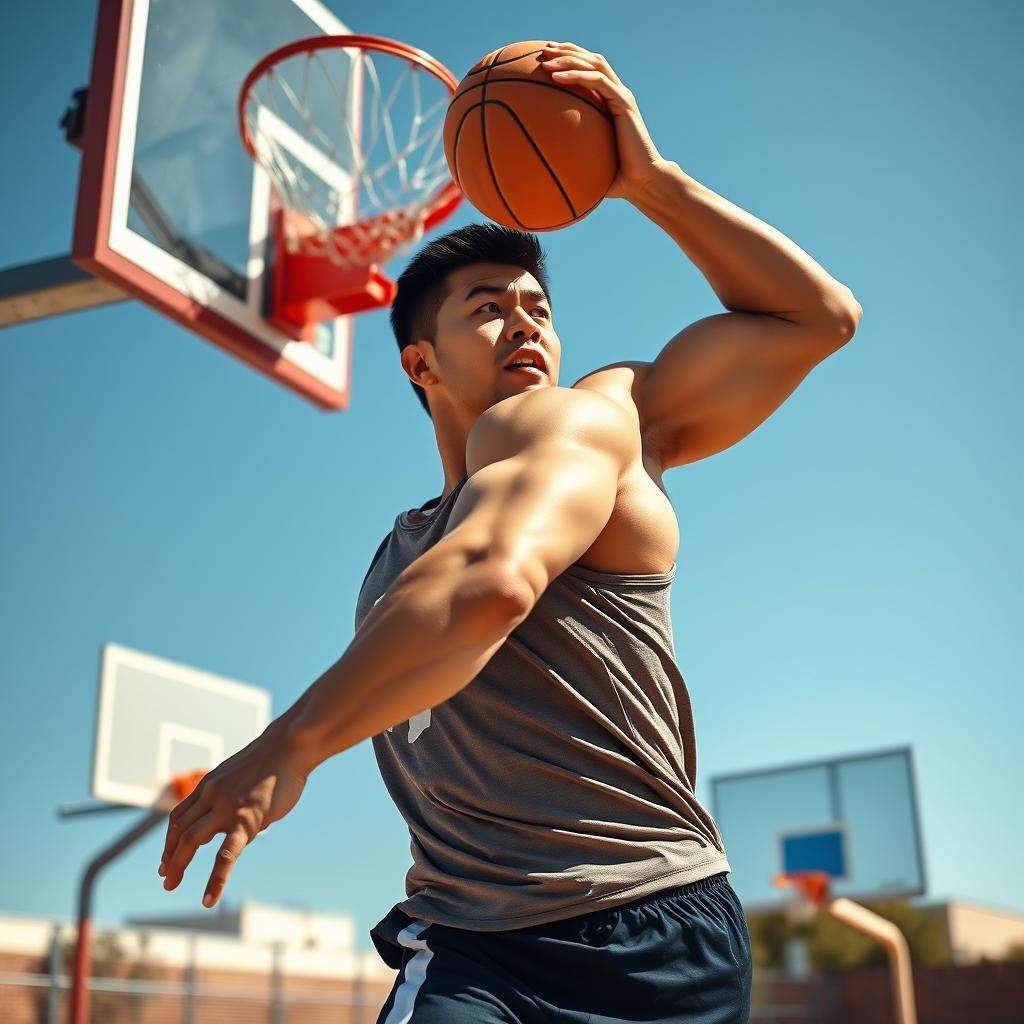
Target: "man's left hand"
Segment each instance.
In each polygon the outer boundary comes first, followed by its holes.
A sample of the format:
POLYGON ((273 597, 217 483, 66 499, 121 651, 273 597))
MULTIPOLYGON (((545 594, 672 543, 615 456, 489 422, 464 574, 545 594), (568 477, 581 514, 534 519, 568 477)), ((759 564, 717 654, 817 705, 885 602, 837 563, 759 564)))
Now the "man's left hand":
POLYGON ((540 56, 541 65, 551 74, 553 81, 560 84, 581 86, 592 90, 603 99, 615 125, 620 171, 607 194, 612 197, 629 199, 632 193, 644 187, 655 176, 659 164, 665 163, 653 142, 640 113, 634 96, 623 84, 604 56, 568 42, 547 44, 540 56))

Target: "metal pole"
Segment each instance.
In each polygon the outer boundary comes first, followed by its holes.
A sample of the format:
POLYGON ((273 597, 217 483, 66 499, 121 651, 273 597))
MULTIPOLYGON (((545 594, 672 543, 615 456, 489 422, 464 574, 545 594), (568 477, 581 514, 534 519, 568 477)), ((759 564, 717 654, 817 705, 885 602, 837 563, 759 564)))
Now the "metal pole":
POLYGON ((874 939, 884 946, 889 959, 893 984, 893 1004, 897 1024, 917 1024, 912 969, 908 945, 904 935, 896 925, 862 906, 846 898, 836 898, 825 904, 824 908, 830 915, 874 939))
POLYGON ((91 975, 92 960, 91 956, 92 934, 91 910, 93 889, 99 873, 112 861, 142 838, 157 825, 166 820, 167 809, 161 806, 151 810, 134 826, 94 857, 85 869, 80 883, 78 901, 78 927, 72 983, 70 1024, 88 1024, 89 1010, 89 979, 91 975))
POLYGON ((184 1009, 184 1024, 196 1024, 197 978, 197 936, 192 932, 189 936, 189 956, 186 971, 186 995, 184 1009))
POLYGON ((61 993, 60 983, 62 970, 61 943, 61 924, 58 922, 54 924, 49 959, 49 966, 50 984, 47 1003, 47 1024, 58 1024, 61 993))
POLYGON ((271 1000, 270 1005, 270 1024, 285 1024, 283 997, 282 961, 283 947, 281 943, 275 943, 272 948, 271 1000))
POLYGON ((357 952, 354 954, 356 962, 356 970, 354 974, 354 983, 352 993, 352 1013, 351 1018, 352 1024, 363 1024, 364 977, 366 968, 366 957, 357 952))

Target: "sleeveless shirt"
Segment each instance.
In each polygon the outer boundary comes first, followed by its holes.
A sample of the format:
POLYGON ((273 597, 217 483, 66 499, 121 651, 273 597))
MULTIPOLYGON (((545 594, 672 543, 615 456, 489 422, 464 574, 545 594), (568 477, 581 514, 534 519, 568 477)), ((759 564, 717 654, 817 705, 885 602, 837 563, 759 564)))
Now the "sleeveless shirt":
MULTIPOLYGON (((730 870, 718 828, 696 797, 696 749, 691 704, 675 658, 669 604, 675 565, 668 574, 608 574, 573 565, 551 582, 530 613, 471 682, 450 699, 374 737, 372 743, 384 784, 410 830, 412 863, 406 879, 407 899, 394 907, 409 917, 470 930, 497 931, 536 925, 612 907, 730 870)), ((398 516, 373 559, 356 603, 356 630, 401 572, 442 537, 466 477, 448 496, 398 516)))

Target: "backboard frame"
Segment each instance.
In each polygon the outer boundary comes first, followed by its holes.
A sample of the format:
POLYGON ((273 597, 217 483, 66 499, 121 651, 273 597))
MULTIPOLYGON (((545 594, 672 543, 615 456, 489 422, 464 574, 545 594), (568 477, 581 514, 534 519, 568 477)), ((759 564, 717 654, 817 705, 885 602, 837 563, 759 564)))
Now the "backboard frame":
MULTIPOLYGON (((759 769, 716 775, 710 779, 710 803, 712 815, 722 832, 728 854, 732 846, 723 806, 722 789, 730 784, 747 781, 762 781, 774 776, 783 777, 787 774, 820 771, 826 774, 828 781, 830 811, 817 820, 798 824, 782 822, 769 834, 765 834, 766 845, 765 878, 762 882, 768 892, 771 876, 782 872, 778 842, 781 833, 794 834, 804 829, 816 832, 842 825, 846 841, 847 879, 833 879, 843 890, 838 894, 859 902, 910 898, 926 894, 928 878, 925 861, 925 839, 920 815, 913 747, 908 745, 848 755, 838 755, 812 760, 774 765, 759 769), (891 886, 883 890, 859 889, 854 836, 842 812, 838 772, 843 767, 889 758, 902 758, 906 767, 907 822, 913 839, 912 858, 917 883, 903 887, 891 886)), ((745 910, 757 913, 782 909, 785 903, 784 895, 749 899, 739 891, 745 910)), ((735 872, 741 857, 731 860, 735 872)), ((734 878, 733 884, 742 890, 740 878, 734 878)))
POLYGON ((120 670, 136 671, 178 687, 185 686, 200 694, 214 694, 251 716, 255 729, 252 739, 269 724, 271 717, 271 698, 268 692, 258 687, 114 643, 105 643, 101 649, 90 792, 95 799, 128 806, 153 807, 175 776, 171 768, 171 746, 175 741, 207 749, 209 757, 205 765, 192 764, 187 771, 208 770, 241 748, 225 742, 225 737, 214 728, 201 728, 194 722, 174 721, 175 707, 168 707, 165 722, 163 713, 156 714, 160 724, 152 754, 153 778, 130 781, 116 778, 111 768, 111 757, 117 726, 116 704, 120 670))
MULTIPOLYGON (((269 234, 272 210, 250 219, 249 281, 244 301, 128 228, 126 214, 134 153, 133 103, 137 105, 150 0, 100 0, 95 45, 82 140, 82 160, 71 258, 77 266, 131 294, 267 376, 329 411, 348 408, 352 363, 352 317, 343 317, 333 322, 333 350, 329 356, 308 342, 294 341, 269 323, 263 315, 269 262, 259 249, 269 234)), ((328 34, 346 34, 351 30, 317 0, 291 0, 295 7, 328 34)), ((253 164, 252 194, 254 201, 271 193, 263 169, 253 164)))

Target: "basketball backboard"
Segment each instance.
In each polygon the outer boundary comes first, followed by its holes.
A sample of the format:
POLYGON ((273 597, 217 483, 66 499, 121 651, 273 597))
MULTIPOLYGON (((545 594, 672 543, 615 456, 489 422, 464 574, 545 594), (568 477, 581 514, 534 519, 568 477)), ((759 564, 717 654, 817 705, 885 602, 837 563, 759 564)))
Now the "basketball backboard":
POLYGON ((104 645, 101 658, 96 736, 93 769, 92 794, 97 799, 130 806, 153 807, 175 777, 209 770, 256 738, 270 721, 270 696, 262 689, 114 644, 104 645))
MULTIPOLYGON (((82 160, 72 258, 78 266, 144 301, 279 382, 328 409, 348 407, 353 318, 341 317, 319 325, 313 341, 295 341, 271 325, 266 317, 270 276, 272 204, 270 182, 263 168, 250 160, 237 135, 237 105, 240 86, 253 65, 270 50, 290 41, 320 34, 344 34, 350 30, 318 0, 100 0, 96 39, 81 142, 82 160)), ((309 179, 330 182, 336 166, 307 167, 309 179)), ((291 136, 285 125, 278 145, 287 150, 291 136)), ((356 103, 355 93, 340 104, 356 103)), ((302 151, 290 154, 300 164, 302 151)))
POLYGON ((830 876, 832 894, 858 900, 900 898, 923 894, 926 886, 922 843, 911 749, 898 749, 714 777, 711 782, 712 811, 723 837, 732 870, 731 881, 747 910, 773 909, 784 905, 788 897, 773 884, 777 875, 818 870, 830 876))
POLYGON ((849 880, 849 841, 845 824, 839 822, 817 827, 782 831, 777 835, 778 857, 781 872, 786 875, 814 872, 822 872, 828 875, 832 882, 849 880))

